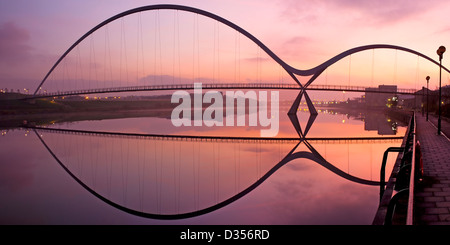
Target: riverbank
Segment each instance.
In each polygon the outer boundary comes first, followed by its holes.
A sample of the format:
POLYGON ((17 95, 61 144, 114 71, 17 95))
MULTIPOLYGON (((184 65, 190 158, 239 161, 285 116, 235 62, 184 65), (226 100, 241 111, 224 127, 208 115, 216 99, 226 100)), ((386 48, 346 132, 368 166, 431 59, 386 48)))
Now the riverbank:
MULTIPOLYGON (((133 117, 151 117, 170 118, 171 112, 178 104, 171 103, 170 95, 149 96, 141 97, 127 97, 123 98, 117 97, 105 97, 101 98, 93 97, 82 97, 78 96, 72 97, 53 99, 40 99, 30 100, 24 99, 25 95, 8 93, 6 94, 0 94, 0 127, 14 127, 21 126, 25 124, 38 125, 47 125, 57 123, 90 120, 100 120, 133 117)), ((349 106, 324 105, 315 107, 319 113, 342 114, 348 116, 346 117, 363 121, 368 120, 374 120, 374 116, 385 115, 390 119, 398 123, 398 126, 406 126, 409 120, 410 114, 409 110, 383 108, 370 108, 349 106)), ((283 100, 281 110, 285 106, 290 107, 290 104, 283 100)), ((308 108, 304 107, 298 109, 308 109, 308 108)))
POLYGON ((59 123, 92 120, 99 120, 114 119, 125 118, 148 117, 170 118, 171 110, 167 109, 154 109, 150 110, 142 109, 135 109, 133 110, 118 110, 96 111, 86 111, 54 113, 23 114, 3 116, 0 117, 0 128, 19 127, 25 125, 29 125, 33 126, 38 125, 49 125, 59 123))

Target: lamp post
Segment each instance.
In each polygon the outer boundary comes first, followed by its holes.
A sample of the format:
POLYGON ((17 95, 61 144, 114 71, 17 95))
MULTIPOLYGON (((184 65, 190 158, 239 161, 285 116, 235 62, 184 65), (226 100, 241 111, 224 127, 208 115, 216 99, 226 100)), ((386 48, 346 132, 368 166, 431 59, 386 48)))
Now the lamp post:
POLYGON ((424 105, 425 101, 424 103, 425 93, 425 88, 426 87, 422 86, 422 98, 421 105, 422 117, 424 116, 424 112, 425 108, 424 105))
POLYGON ((429 101, 428 96, 429 98, 429 88, 428 90, 429 84, 430 76, 428 76, 426 77, 427 83, 427 92, 426 107, 427 107, 426 110, 427 110, 426 115, 426 121, 428 121, 428 116, 429 106, 428 108, 429 101))
POLYGON ((443 46, 440 46, 437 51, 437 53, 439 56, 440 65, 439 90, 439 94, 438 117, 438 125, 437 134, 440 135, 441 129, 441 81, 442 61, 443 55, 446 50, 447 49, 443 46))

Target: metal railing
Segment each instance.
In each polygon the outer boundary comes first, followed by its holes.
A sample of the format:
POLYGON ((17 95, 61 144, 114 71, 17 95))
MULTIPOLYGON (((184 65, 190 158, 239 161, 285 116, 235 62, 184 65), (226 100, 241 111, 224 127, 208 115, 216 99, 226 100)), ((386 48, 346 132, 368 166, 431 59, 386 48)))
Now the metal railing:
POLYGON ((415 114, 414 112, 412 120, 413 128, 412 136, 413 138, 412 143, 413 141, 412 150, 411 165, 410 169, 409 190, 408 205, 406 219, 406 225, 413 225, 414 217, 413 213, 414 207, 414 194, 416 178, 416 154, 417 150, 416 145, 417 141, 416 140, 416 127, 415 114))
MULTIPOLYGON (((70 91, 40 92, 29 98, 43 98, 67 96, 90 94, 112 93, 119 92, 153 91, 174 90, 180 89, 189 90, 196 88, 194 84, 159 84, 155 85, 124 86, 119 87, 103 88, 98 88, 75 90, 70 91)), ((203 83, 201 87, 204 89, 277 89, 298 90, 302 88, 299 85, 294 83, 290 84, 276 83, 203 83)), ((304 89, 309 90, 318 90, 341 91, 350 91, 357 92, 378 93, 401 94, 413 94, 417 91, 413 89, 401 89, 399 88, 395 91, 380 90, 376 88, 359 86, 343 85, 329 85, 311 84, 304 89)))
POLYGON ((391 147, 386 150, 383 157, 382 165, 380 171, 380 206, 374 221, 373 224, 378 224, 391 225, 393 222, 393 218, 400 201, 407 199, 406 209, 406 213, 403 214, 406 220, 405 225, 413 225, 414 195, 414 187, 416 179, 415 173, 416 171, 416 128, 415 113, 413 112, 406 135, 401 147, 391 147), (399 152, 394 168, 387 185, 385 182, 385 169, 388 153, 391 152, 399 152))

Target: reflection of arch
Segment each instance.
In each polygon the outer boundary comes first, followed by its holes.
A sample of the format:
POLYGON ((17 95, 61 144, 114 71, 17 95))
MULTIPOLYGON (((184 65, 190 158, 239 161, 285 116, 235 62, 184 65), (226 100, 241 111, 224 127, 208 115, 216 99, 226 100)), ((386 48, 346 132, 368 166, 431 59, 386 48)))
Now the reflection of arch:
MULTIPOLYGON (((357 47, 346 51, 313 68, 305 70, 297 69, 287 64, 258 39, 254 36, 242 28, 228 20, 209 12, 188 6, 165 4, 159 5, 150 5, 136 8, 123 12, 111 17, 97 25, 86 33, 70 46, 56 62, 43 79, 36 89, 33 95, 36 95, 40 88, 48 77, 59 64, 77 45, 94 32, 107 24, 125 16, 145 11, 156 10, 177 10, 195 13, 205 16, 220 22, 241 33, 252 41, 262 49, 275 61, 282 66, 293 79, 303 88, 303 86, 297 79, 294 74, 302 76, 312 76, 309 81, 305 85, 305 87, 312 83, 326 68, 343 58, 352 54, 371 49, 389 49, 400 50, 420 56, 439 66, 439 63, 427 56, 421 53, 404 47, 384 44, 376 44, 357 47)), ((442 67, 445 71, 450 72, 447 68, 442 67)))
MULTIPOLYGON (((228 205, 246 195, 255 189, 260 185, 279 169, 286 164, 295 159, 304 158, 314 161, 341 177, 354 182, 366 185, 379 185, 378 181, 365 180, 351 175, 337 168, 327 161, 305 140, 298 140, 298 142, 295 146, 286 156, 259 179, 245 189, 233 196, 223 201, 209 207, 199 210, 185 213, 175 214, 162 214, 148 213, 129 208, 112 201, 98 193, 82 181, 66 167, 46 143, 38 132, 41 129, 37 128, 32 128, 39 139, 44 146, 58 163, 72 178, 93 195, 108 204, 124 212, 134 215, 147 218, 168 220, 173 219, 183 219, 202 215, 219 209, 228 205), (310 152, 303 151, 299 152, 294 152, 302 142, 312 151, 310 152)), ((47 128, 44 130, 65 133, 79 133, 79 129, 74 132, 70 130, 64 130, 47 128)), ((117 136, 125 136, 127 133, 121 133, 117 136)), ((131 134, 132 136, 136 136, 136 134, 131 134)))
POLYGON ((292 155, 293 159, 298 158, 306 158, 314 161, 318 163, 334 173, 348 180, 358 183, 368 185, 379 185, 379 181, 374 181, 362 179, 349 174, 337 168, 325 159, 306 141, 304 141, 305 145, 311 150, 311 153, 307 152, 303 153, 304 152, 293 153, 292 155))

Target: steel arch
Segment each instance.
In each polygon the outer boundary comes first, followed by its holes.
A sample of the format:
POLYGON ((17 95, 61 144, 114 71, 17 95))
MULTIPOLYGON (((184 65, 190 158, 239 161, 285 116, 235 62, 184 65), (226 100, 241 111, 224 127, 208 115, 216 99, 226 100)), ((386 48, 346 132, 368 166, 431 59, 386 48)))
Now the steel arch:
MULTIPOLYGON (((33 96, 35 96, 49 76, 64 58, 82 41, 97 30, 109 23, 123 17, 140 12, 154 10, 176 10, 190 12, 205 16, 220 22, 239 32, 251 40, 262 49, 276 62, 283 67, 286 71, 300 86, 302 88, 312 83, 326 68, 340 60, 352 54, 372 49, 390 49, 399 50, 417 55, 439 66, 441 65, 431 58, 417 51, 400 46, 385 44, 375 44, 356 47, 343 52, 315 67, 310 69, 303 70, 295 68, 286 63, 257 38, 239 26, 224 18, 210 12, 196 8, 182 5, 164 4, 159 4, 157 5, 150 5, 139 7, 122 12, 107 19, 96 26, 87 32, 69 47, 47 73, 34 92, 33 96), (303 86, 294 75, 307 76, 312 75, 312 78, 303 86)), ((450 70, 442 66, 444 70, 450 73, 450 70)))

